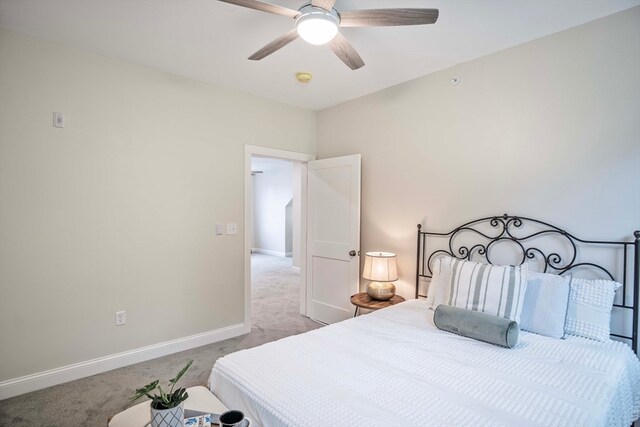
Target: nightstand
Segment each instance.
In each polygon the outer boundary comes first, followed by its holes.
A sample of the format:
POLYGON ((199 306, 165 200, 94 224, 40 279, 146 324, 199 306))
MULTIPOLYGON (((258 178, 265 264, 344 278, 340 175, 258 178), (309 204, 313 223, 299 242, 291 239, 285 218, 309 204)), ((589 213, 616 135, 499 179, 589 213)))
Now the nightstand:
POLYGON ((356 306, 354 317, 356 317, 360 308, 375 310, 388 307, 406 301, 403 297, 398 295, 394 295, 391 299, 384 301, 375 300, 370 297, 366 292, 362 292, 351 296, 350 300, 352 305, 356 306))

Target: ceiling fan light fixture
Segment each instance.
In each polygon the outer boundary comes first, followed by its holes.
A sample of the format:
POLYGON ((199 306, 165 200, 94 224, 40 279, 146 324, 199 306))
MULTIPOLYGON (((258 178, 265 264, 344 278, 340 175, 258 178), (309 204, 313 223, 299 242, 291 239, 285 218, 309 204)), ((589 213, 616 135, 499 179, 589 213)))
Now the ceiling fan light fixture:
POLYGON ((301 14, 296 20, 296 26, 298 34, 302 39, 311 44, 318 45, 322 45, 331 41, 337 34, 340 21, 339 17, 335 10, 329 11, 308 5, 300 9, 301 14))

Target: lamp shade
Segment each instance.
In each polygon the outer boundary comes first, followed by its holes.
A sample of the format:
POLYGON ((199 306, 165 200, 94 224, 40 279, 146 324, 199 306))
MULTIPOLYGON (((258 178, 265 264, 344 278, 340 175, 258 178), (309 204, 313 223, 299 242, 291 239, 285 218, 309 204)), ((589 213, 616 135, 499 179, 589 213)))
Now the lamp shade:
POLYGON ((300 37, 309 43, 316 45, 322 45, 331 41, 337 35, 340 20, 335 10, 329 11, 310 5, 308 5, 300 9, 301 14, 296 20, 297 31, 300 37))
POLYGON ((398 280, 396 258, 396 254, 387 252, 368 252, 365 256, 365 260, 363 276, 365 279, 378 282, 388 282, 398 280))

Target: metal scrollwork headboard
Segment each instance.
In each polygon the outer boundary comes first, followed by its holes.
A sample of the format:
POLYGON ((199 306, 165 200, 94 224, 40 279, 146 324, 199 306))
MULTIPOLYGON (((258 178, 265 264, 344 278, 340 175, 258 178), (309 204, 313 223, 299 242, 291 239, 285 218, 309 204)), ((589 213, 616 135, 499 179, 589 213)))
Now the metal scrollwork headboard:
POLYGON ((422 226, 418 224, 417 248, 416 298, 427 296, 420 294, 420 279, 431 277, 433 261, 438 257, 445 255, 466 260, 476 260, 494 265, 493 250, 503 242, 515 247, 515 255, 519 264, 529 261, 538 263, 542 272, 547 272, 561 275, 579 269, 587 268, 596 271, 605 278, 619 281, 623 285, 621 291, 621 303, 613 305, 618 309, 632 310, 632 335, 610 334, 615 337, 631 340, 633 351, 637 352, 638 336, 638 321, 640 288, 640 231, 634 231, 634 241, 604 241, 584 240, 576 237, 562 229, 542 221, 529 218, 505 215, 483 218, 468 222, 446 233, 422 231, 422 226), (604 247, 622 251, 622 264, 621 273, 617 279, 609 269, 598 263, 579 260, 578 249, 589 246, 604 247), (427 238, 437 238, 445 240, 444 248, 428 251, 427 238), (626 293, 630 283, 633 288, 633 293, 630 299, 626 293), (554 241, 554 245, 549 245, 550 249, 538 244, 554 241), (634 266, 632 274, 628 274, 630 264, 634 266), (563 252, 552 248, 562 246, 563 252), (627 261, 632 255, 632 264, 627 261), (630 275, 634 276, 629 280, 630 275))

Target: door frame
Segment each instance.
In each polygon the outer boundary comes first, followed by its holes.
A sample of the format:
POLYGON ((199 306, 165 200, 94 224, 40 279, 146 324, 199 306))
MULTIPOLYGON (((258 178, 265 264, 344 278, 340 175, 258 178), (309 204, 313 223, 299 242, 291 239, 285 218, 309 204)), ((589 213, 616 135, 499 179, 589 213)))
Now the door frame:
POLYGON ((251 158, 255 156, 281 159, 297 163, 301 166, 300 182, 301 196, 299 248, 300 248, 300 313, 306 316, 307 310, 306 293, 307 289, 306 276, 306 254, 307 249, 306 226, 307 204, 307 162, 316 159, 315 155, 284 150, 245 144, 245 162, 244 173, 245 177, 244 188, 245 195, 244 212, 244 332, 248 334, 251 330, 251 237, 253 233, 253 226, 251 215, 253 205, 251 173, 251 158))

